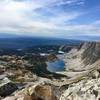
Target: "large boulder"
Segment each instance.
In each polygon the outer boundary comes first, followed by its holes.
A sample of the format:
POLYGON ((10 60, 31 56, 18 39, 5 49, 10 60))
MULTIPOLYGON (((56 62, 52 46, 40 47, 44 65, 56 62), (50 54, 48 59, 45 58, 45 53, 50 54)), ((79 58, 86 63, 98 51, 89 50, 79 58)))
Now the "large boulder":
POLYGON ((5 97, 11 94, 16 90, 19 88, 15 85, 17 84, 12 83, 11 80, 8 79, 5 74, 4 75, 0 75, 0 95, 1 97, 5 97))
POLYGON ((19 88, 16 86, 17 85, 11 82, 10 82, 6 84, 5 84, 0 87, 0 96, 3 97, 9 96, 11 94, 19 88))
POLYGON ((39 98, 42 98, 39 100, 57 100, 57 99, 51 86, 47 85, 39 85, 37 86, 36 86, 34 91, 36 96, 39 98))

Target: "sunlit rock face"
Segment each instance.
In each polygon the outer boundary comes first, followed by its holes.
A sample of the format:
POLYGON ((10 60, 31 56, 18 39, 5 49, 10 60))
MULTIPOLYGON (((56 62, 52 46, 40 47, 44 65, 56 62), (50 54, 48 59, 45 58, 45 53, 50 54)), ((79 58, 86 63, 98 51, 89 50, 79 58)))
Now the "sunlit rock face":
POLYGON ((57 100, 56 96, 54 94, 53 88, 51 86, 47 85, 39 85, 35 87, 35 94, 40 98, 42 99, 40 100, 57 100))
POLYGON ((92 64, 99 59, 100 59, 100 43, 99 42, 95 43, 97 42, 87 42, 89 43, 85 43, 83 46, 84 50, 85 49, 82 55, 82 60, 84 60, 84 63, 85 65, 92 64))

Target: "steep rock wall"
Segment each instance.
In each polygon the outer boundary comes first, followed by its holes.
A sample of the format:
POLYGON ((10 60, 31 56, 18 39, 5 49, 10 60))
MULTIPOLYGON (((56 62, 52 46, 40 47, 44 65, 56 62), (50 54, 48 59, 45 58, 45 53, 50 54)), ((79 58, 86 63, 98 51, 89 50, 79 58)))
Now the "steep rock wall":
POLYGON ((89 43, 84 43, 82 47, 84 50, 84 52, 82 54, 82 60, 83 60, 85 65, 96 63, 94 62, 100 59, 100 43, 98 42, 87 42, 89 43))

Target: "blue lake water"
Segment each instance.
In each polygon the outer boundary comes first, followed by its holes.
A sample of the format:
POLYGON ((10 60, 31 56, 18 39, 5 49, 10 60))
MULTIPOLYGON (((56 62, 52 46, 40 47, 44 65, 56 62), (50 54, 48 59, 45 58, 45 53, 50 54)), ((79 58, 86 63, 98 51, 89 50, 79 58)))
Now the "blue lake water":
POLYGON ((47 68, 49 71, 54 72, 60 71, 64 71, 64 67, 65 65, 64 60, 64 56, 62 55, 58 55, 58 57, 59 59, 53 62, 47 62, 48 67, 47 68))

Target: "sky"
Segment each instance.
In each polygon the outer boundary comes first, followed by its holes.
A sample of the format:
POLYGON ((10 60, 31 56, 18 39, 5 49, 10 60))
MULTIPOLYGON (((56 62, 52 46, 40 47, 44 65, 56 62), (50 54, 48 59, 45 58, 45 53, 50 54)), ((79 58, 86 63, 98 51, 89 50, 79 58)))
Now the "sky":
POLYGON ((93 39, 93 37, 100 37, 100 0, 0 0, 0 34, 8 34, 24 36, 31 36, 48 37, 68 38, 78 39, 83 37, 88 38, 88 37, 93 39))

